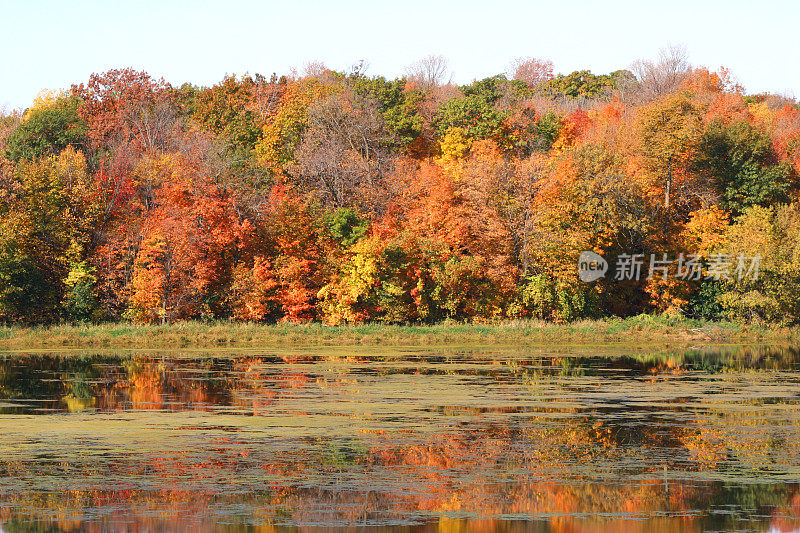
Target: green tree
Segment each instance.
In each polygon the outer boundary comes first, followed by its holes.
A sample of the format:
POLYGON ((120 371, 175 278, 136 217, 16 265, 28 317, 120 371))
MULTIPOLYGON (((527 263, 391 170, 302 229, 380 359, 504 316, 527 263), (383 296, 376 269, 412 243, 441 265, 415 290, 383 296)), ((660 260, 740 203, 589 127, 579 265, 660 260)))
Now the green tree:
POLYGON ((522 306, 532 318, 544 320, 570 321, 582 318, 587 318, 601 316, 599 296, 595 287, 591 285, 581 285, 558 282, 547 274, 537 274, 527 278, 521 290, 521 302, 522 306))
POLYGON ((702 282, 688 300, 685 310, 688 316, 709 320, 717 320, 723 317, 723 308, 719 301, 719 297, 724 293, 721 285, 718 281, 712 280, 702 282))
POLYGON ((490 99, 478 94, 473 94, 449 100, 440 108, 434 121, 439 135, 443 136, 452 128, 461 128, 470 138, 475 139, 501 138, 504 132, 503 122, 507 116, 505 112, 495 109, 490 99))
POLYGON ((31 256, 25 253, 19 243, 12 240, 2 239, 0 243, 0 321, 9 322, 38 322, 45 318, 42 314, 52 301, 49 289, 50 281, 31 256))
POLYGON ((612 90, 621 86, 624 82, 633 80, 633 76, 628 70, 620 70, 607 74, 597 75, 587 70, 573 72, 569 74, 559 74, 554 78, 539 84, 537 91, 551 97, 593 98, 609 96, 612 90))
POLYGON ((341 208, 334 211, 329 212, 323 217, 323 221, 331 236, 345 248, 350 247, 367 234, 368 226, 368 222, 360 217, 356 210, 352 208, 341 208))
POLYGON ((259 112, 258 91, 273 91, 272 111, 276 110, 280 94, 280 87, 275 80, 273 85, 259 74, 255 78, 248 76, 238 79, 234 76, 227 76, 218 84, 210 88, 195 92, 187 90, 187 96, 192 95, 192 106, 194 110, 194 118, 214 133, 222 135, 229 145, 229 149, 235 152, 245 154, 253 149, 261 134, 261 126, 270 110, 264 110, 263 118, 259 112))
POLYGON ((84 322, 95 318, 98 305, 95 290, 97 279, 94 268, 88 265, 82 257, 84 248, 74 241, 67 253, 69 264, 69 271, 63 282, 66 289, 66 293, 63 304, 68 319, 84 322))
POLYGON ((420 105, 424 98, 424 92, 419 89, 406 89, 406 80, 402 78, 393 80, 387 80, 382 76, 368 77, 358 73, 353 73, 345 80, 357 94, 372 99, 377 103, 379 112, 385 124, 386 129, 397 136, 400 146, 404 146, 415 140, 422 130, 424 119, 420 113, 420 105))
POLYGON ((75 96, 58 98, 53 104, 30 110, 24 119, 10 135, 6 142, 6 155, 11 161, 30 160, 49 155, 56 155, 68 146, 82 148, 85 144, 88 127, 78 116, 77 112, 80 105, 80 99, 75 96))
POLYGON ((95 191, 82 154, 69 146, 61 154, 18 164, 15 170, 13 192, 2 212, 3 222, 0 232, 2 274, 0 280, 3 294, 0 314, 8 320, 42 321, 55 319, 62 312, 59 303, 63 301, 67 286, 63 283, 70 270, 68 251, 71 243, 89 243, 100 213, 95 202, 95 191))
POLYGON ((702 149, 704 157, 701 163, 710 173, 718 191, 721 196, 721 206, 735 214, 740 214, 749 207, 757 205, 767 206, 788 200, 787 192, 796 187, 796 177, 790 164, 779 160, 769 135, 747 122, 739 121, 726 125, 719 121, 714 121, 709 127, 702 138, 702 149))
POLYGON ((728 318, 741 320, 791 323, 800 321, 800 272, 800 205, 794 204, 766 208, 757 206, 748 209, 733 222, 726 234, 724 250, 732 259, 730 277, 721 281, 723 292, 717 299, 728 318), (760 256, 757 270, 750 271, 753 262, 750 258, 760 256), (744 260, 741 277, 737 271, 740 254, 744 260))
POLYGON ((441 138, 452 128, 461 128, 470 139, 476 140, 493 138, 501 144, 506 133, 503 122, 508 118, 509 113, 498 108, 496 104, 503 94, 503 87, 508 83, 504 75, 497 75, 460 87, 462 96, 447 100, 439 108, 433 122, 441 138))
POLYGON ((560 131, 563 123, 562 118, 551 109, 537 119, 535 126, 535 136, 534 147, 542 151, 547 151, 551 148, 558 137, 560 131))

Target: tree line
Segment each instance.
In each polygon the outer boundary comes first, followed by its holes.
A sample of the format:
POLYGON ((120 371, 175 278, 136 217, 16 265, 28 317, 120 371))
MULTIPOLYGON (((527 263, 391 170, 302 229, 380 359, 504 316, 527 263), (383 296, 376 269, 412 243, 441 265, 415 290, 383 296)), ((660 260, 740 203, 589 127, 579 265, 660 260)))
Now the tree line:
POLYGON ((793 322, 800 316, 800 211, 797 201, 800 164, 800 106, 792 99, 772 94, 748 94, 726 71, 690 66, 683 51, 672 47, 655 59, 604 75, 585 70, 555 76, 552 62, 522 57, 507 72, 459 86, 451 83, 446 60, 435 55, 417 62, 399 79, 370 75, 362 63, 343 73, 310 63, 302 74, 228 76, 212 87, 176 86, 132 69, 109 70, 63 91, 42 92, 26 111, 0 114, 0 322, 22 324, 123 319, 163 323, 185 319, 230 318, 245 321, 426 322, 526 317, 565 322, 581 318, 671 312, 694 317, 793 322), (576 264, 584 249, 613 261, 622 255, 695 253, 702 257, 743 254, 762 257, 758 278, 727 276, 683 280, 670 275, 580 282, 576 264))

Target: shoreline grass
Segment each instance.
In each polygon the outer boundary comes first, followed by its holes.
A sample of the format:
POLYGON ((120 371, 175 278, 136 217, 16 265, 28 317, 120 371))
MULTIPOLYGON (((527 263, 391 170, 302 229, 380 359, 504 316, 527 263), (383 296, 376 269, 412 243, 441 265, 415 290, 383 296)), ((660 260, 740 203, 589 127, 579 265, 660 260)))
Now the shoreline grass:
POLYGON ((733 322, 713 322, 681 318, 641 315, 623 319, 613 318, 560 324, 531 320, 516 320, 485 324, 442 323, 433 325, 394 325, 370 324, 327 326, 318 323, 268 325, 227 321, 202 322, 189 321, 166 325, 145 325, 126 323, 109 323, 94 325, 61 325, 30 327, 0 327, 0 350, 28 348, 111 348, 288 347, 311 346, 396 346, 478 345, 531 346, 574 344, 589 345, 626 344, 651 345, 704 343, 709 344, 788 344, 800 341, 800 328, 742 324, 733 322))

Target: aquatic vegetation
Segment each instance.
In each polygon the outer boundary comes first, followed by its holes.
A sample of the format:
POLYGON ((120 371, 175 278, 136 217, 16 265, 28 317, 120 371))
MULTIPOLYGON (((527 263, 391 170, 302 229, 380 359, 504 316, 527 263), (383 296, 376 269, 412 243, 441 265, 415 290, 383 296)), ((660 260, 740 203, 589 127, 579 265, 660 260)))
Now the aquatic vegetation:
POLYGON ((139 528, 249 530, 254 527, 361 526, 432 529, 452 527, 510 531, 532 527, 586 529, 618 527, 698 532, 707 529, 788 529, 800 526, 800 448, 800 350, 770 346, 697 347, 688 351, 584 347, 542 348, 294 348, 218 351, 24 352, 0 355, 0 524, 9 532, 35 521, 57 530, 118 528, 130 523, 139 528))

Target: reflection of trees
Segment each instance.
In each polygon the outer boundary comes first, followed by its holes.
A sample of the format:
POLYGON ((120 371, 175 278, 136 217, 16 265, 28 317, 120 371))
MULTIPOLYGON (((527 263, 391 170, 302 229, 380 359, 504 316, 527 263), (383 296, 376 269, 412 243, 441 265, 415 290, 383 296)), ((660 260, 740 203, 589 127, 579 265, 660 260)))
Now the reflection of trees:
POLYGON ((533 356, 521 361, 515 360, 506 361, 510 370, 524 377, 551 376, 575 376, 596 375, 613 371, 628 371, 632 375, 667 373, 704 372, 710 373, 794 370, 800 368, 800 347, 754 346, 732 346, 702 349, 676 350, 610 355, 597 354, 577 355, 573 353, 562 355, 533 356))
MULTIPOLYGON (((770 397, 695 400, 684 394, 633 407, 609 401, 601 405, 524 403, 542 389, 568 396, 588 383, 611 383, 650 387, 691 374, 719 374, 753 365, 760 370, 795 369, 798 352, 751 348, 727 356, 706 351, 612 357, 544 356, 462 368, 439 357, 435 366, 422 359, 405 365, 375 364, 381 359, 348 358, 336 372, 316 372, 317 358, 261 356, 183 359, 139 356, 125 358, 33 356, 0 359, 0 393, 4 399, 47 398, 72 410, 65 398, 90 401, 83 408, 104 411, 225 409, 238 415, 270 416, 278 412, 301 417, 298 397, 333 401, 354 391, 362 374, 378 376, 377 387, 397 374, 433 374, 437 377, 483 376, 514 391, 514 401, 450 405, 445 398, 408 424, 340 417, 342 428, 329 428, 329 434, 207 434, 201 428, 177 428, 184 447, 161 451, 117 450, 112 460, 99 455, 75 458, 56 448, 34 459, 0 455, 0 479, 68 479, 71 487, 99 487, 94 490, 0 491, 0 522, 10 531, 26 517, 39 516, 60 530, 98 529, 133 516, 133 529, 173 529, 210 528, 218 512, 236 524, 297 523, 379 523, 416 517, 430 528, 475 528, 460 522, 441 519, 447 512, 477 517, 516 516, 540 518, 543 530, 602 529, 602 523, 578 519, 577 514, 625 513, 639 518, 687 512, 689 517, 627 524, 628 529, 725 529, 737 522, 736 509, 749 509, 764 517, 754 526, 787 530, 800 524, 784 517, 800 513, 797 485, 760 482, 790 478, 800 460, 796 404, 766 405, 770 397), (702 510, 727 508, 732 514, 710 516, 702 510), (127 490, 110 490, 124 479, 127 490), (96 520, 85 513, 88 508, 100 513, 96 520)), ((482 522, 486 530, 513 530, 513 522, 482 522)), ((320 414, 334 406, 319 405, 320 414)))
MULTIPOLYGON (((266 407, 281 390, 303 387, 309 378, 302 373, 292 372, 290 364, 319 362, 320 358, 309 356, 202 358, 186 360, 143 356, 122 357, 110 355, 17 355, 0 358, 0 399, 30 399, 59 401, 65 397, 84 399, 98 398, 97 408, 114 410, 132 408, 169 409, 201 408, 206 404, 230 404, 234 397, 257 408, 266 407), (275 363, 289 363, 282 369, 276 371, 275 363)), ((617 371, 633 376, 691 372, 722 373, 728 372, 793 370, 800 367, 800 347, 737 347, 613 355, 604 356, 589 352, 585 355, 533 355, 524 353, 505 362, 505 368, 484 368, 482 372, 495 375, 510 372, 514 378, 531 381, 543 376, 590 376, 617 371)), ((434 372, 458 373, 447 368, 448 358, 436 353, 420 359, 415 373, 426 374, 434 372)), ((369 360, 380 362, 381 358, 348 357, 341 360, 356 364, 369 360)), ((491 354, 477 354, 477 361, 492 362, 491 354)), ((389 373, 399 371, 374 368, 374 372, 389 373)), ((396 356, 386 355, 386 361, 396 361, 396 356)))
POLYGON ((105 363, 118 362, 117 359, 83 356, 62 357, 45 355, 26 355, 0 357, 0 399, 30 399, 59 401, 63 397, 69 395, 76 398, 91 398, 91 387, 87 382, 95 376, 91 371, 92 366, 105 363))
MULTIPOLYGON (((475 423, 467 430, 420 434, 362 433, 359 438, 307 440, 300 452, 284 456, 260 442, 236 436, 208 440, 200 450, 136 456, 81 473, 93 480, 138 479, 158 489, 70 491, 63 495, 7 494, 0 499, 0 508, 14 507, 18 516, 29 514, 70 524, 86 518, 83 509, 100 509, 104 520, 123 520, 130 512, 138 525, 154 527, 158 520, 147 515, 168 516, 174 530, 194 519, 203 524, 214 513, 238 508, 234 521, 269 523, 376 523, 416 516, 424 523, 454 512, 482 518, 509 515, 543 520, 553 529, 594 529, 579 516, 601 516, 607 513, 626 513, 631 519, 688 514, 689 518, 663 519, 663 529, 673 529, 679 523, 682 530, 725 529, 743 518, 737 511, 779 518, 797 504, 797 485, 765 484, 726 485, 720 482, 665 480, 657 468, 620 472, 614 466, 632 453, 608 434, 607 426, 577 415, 558 424, 529 424, 515 428, 493 423, 475 423), (729 514, 709 515, 700 511, 711 508, 724 509, 729 514), (191 483, 192 490, 180 489, 191 483)), ((19 479, 39 474, 24 470, 36 465, 3 462, 2 475, 19 479)), ((652 449, 665 443, 656 435, 651 436, 652 449)), ((50 465, 48 474, 57 476, 59 465, 50 465)), ((761 519, 765 530, 772 519, 761 519)))
POLYGON ((322 488, 270 488, 239 494, 173 490, 96 490, 72 491, 57 495, 27 495, 23 498, 5 498, 0 509, 0 521, 6 531, 37 531, 29 519, 38 518, 42 531, 173 530, 217 530, 250 531, 291 524, 380 524, 405 522, 410 515, 419 526, 416 531, 441 531, 464 530, 507 531, 539 529, 550 531, 595 531, 608 528, 615 516, 615 528, 633 531, 693 531, 741 529, 792 531, 798 527, 798 516, 800 497, 796 486, 765 485, 729 487, 719 484, 673 485, 668 496, 661 483, 646 483, 631 486, 531 484, 506 487, 500 493, 477 485, 439 497, 422 493, 418 498, 400 498, 388 492, 333 491, 322 488), (698 511, 710 508, 726 511, 718 514, 707 514, 698 511), (446 516, 464 516, 464 510, 470 519, 454 520, 446 516), (620 513, 628 520, 619 523, 620 513), (497 519, 501 513, 509 518, 497 519))

